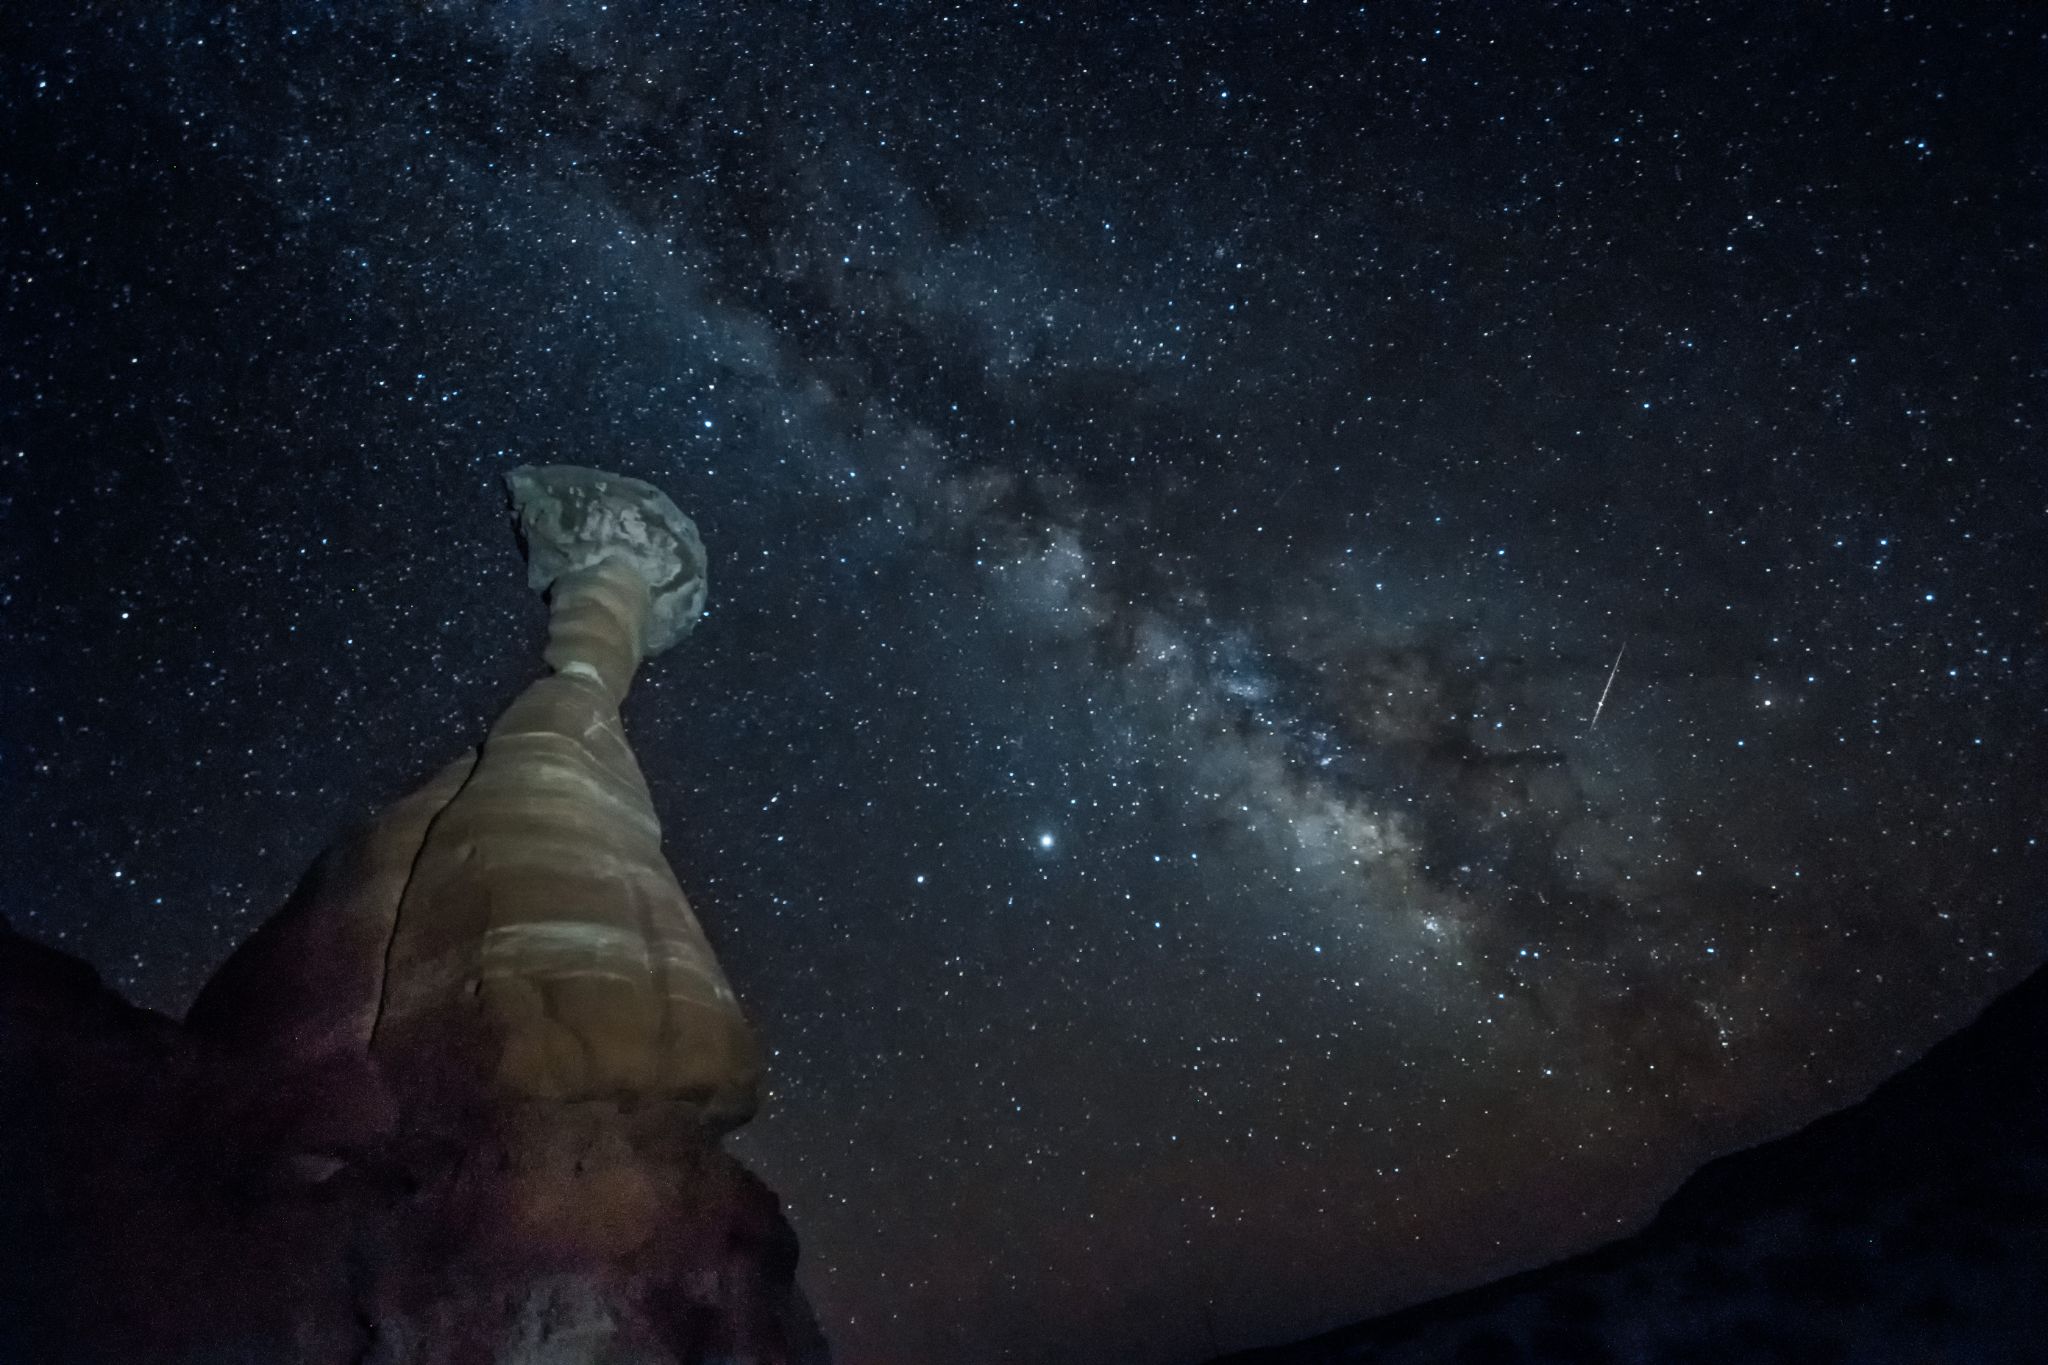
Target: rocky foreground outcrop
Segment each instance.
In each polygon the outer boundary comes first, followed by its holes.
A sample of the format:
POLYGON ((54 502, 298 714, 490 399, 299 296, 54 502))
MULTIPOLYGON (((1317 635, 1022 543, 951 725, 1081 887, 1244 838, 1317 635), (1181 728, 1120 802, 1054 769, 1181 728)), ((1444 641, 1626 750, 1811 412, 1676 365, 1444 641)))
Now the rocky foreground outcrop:
POLYGON ((127 1005, 82 962, 0 929, 0 1356, 0 1361, 218 1365, 235 1362, 361 1363, 823 1361, 826 1350, 793 1283, 798 1248, 774 1197, 686 1113, 656 1103, 628 1113, 608 1101, 572 1106, 569 1113, 502 1108, 462 1130, 419 1131, 375 1075, 337 1061, 296 1078, 248 1068, 247 1059, 164 1017, 127 1005))
POLYGON ((1861 1102, 1783 1138, 1712 1162, 1687 1181, 1643 1231, 1588 1254, 1298 1344, 1228 1356, 1228 1365, 1418 1365, 1422 1362, 1491 1365, 1530 1362, 1746 1365, 1750 1362, 1841 1362, 1857 1365, 1988 1365, 2048 1359, 2048 971, 2044 968, 1861 1102))

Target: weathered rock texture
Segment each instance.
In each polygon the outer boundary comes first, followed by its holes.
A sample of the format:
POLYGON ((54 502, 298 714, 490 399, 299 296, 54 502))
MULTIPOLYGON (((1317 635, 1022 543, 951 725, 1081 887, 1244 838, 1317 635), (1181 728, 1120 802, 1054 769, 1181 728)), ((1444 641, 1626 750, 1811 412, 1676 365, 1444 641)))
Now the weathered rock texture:
POLYGON ((691 631, 702 611, 706 593, 706 556, 694 523, 657 489, 641 481, 574 466, 522 466, 506 476, 529 565, 529 587, 546 591, 567 574, 615 558, 635 569, 650 595, 644 654, 658 655, 691 631))
POLYGON ((773 1196, 720 1149, 719 1136, 752 1115, 761 1074, 756 1046, 702 930, 660 852, 660 830, 617 712, 640 660, 686 633, 703 605, 704 555, 691 522, 646 484, 555 466, 509 478, 536 585, 550 594, 549 675, 529 686, 472 751, 329 849, 285 907, 224 964, 181 1026, 123 1005, 83 965, 0 931, 0 1095, 17 1117, 0 1152, 0 1219, 21 1233, 3 1240, 0 1359, 181 1362, 263 1360, 401 1365, 823 1360, 824 1346, 792 1281, 797 1248, 773 1196))

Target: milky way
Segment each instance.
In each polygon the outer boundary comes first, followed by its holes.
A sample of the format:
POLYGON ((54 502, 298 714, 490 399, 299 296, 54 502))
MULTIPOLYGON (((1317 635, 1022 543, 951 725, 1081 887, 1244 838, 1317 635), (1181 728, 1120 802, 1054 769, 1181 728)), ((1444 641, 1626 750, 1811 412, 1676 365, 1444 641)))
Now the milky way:
POLYGON ((535 667, 542 614, 526 594, 494 480, 518 462, 591 462, 656 481, 698 519, 711 554, 711 609, 691 642, 647 671, 626 713, 680 872, 773 1056, 772 1102, 737 1146, 789 1202, 824 1321, 849 1360, 1172 1361, 1300 1334, 1612 1235, 1706 1155, 1846 1102, 2040 960, 2048 510, 2041 442, 2047 141, 2020 116, 2048 69, 2048 33, 2007 6, 1844 17, 1759 5, 1160 12, 448 4, 160 8, 125 26, 38 10, 7 43, 4 346, 5 913, 19 929, 82 953, 138 1000, 175 1013, 333 833, 464 747, 535 667))

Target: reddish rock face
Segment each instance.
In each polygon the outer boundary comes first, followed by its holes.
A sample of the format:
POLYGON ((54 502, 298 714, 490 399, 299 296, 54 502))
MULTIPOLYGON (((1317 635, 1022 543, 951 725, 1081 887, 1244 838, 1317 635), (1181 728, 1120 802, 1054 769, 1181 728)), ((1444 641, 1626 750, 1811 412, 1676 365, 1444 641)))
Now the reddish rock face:
POLYGON ((826 1349, 794 1284, 796 1244, 772 1194, 719 1148, 720 1135, 752 1115, 760 1080, 759 1051, 660 846, 660 830, 617 712, 651 632, 665 645, 687 630, 702 599, 702 550, 687 519, 645 484, 556 467, 513 480, 529 551, 551 566, 550 668, 508 708, 482 744, 327 852, 287 904, 210 981, 183 1027, 124 1005, 84 965, 0 932, 0 1096, 18 1118, 0 1151, 0 1212, 38 1252, 0 1260, 0 1300, 37 1306, 0 1330, 0 1359, 159 1362, 249 1359, 418 1365, 824 1360, 826 1349))

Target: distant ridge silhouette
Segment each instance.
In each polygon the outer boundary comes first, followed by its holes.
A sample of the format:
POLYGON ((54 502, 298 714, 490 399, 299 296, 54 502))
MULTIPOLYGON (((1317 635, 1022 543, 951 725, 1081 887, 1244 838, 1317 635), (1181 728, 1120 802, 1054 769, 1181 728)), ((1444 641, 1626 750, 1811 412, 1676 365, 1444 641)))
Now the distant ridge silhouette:
POLYGON ((2048 1355, 2048 1094, 2048 967, 1993 1002, 1979 1018, 1857 1103, 1782 1138, 1709 1162, 1683 1184, 1644 1230, 1588 1253, 1290 1345, 1232 1354, 1215 1365, 1407 1365, 1411 1362, 1741 1365, 1751 1362, 1944 1363, 2040 1362, 2048 1355))

